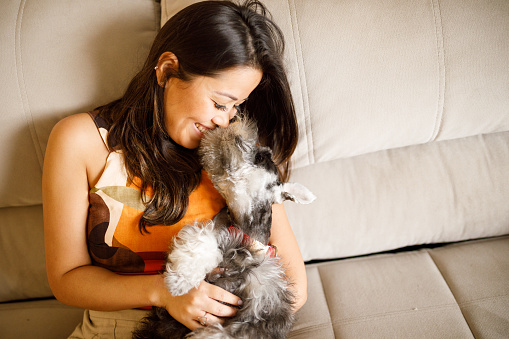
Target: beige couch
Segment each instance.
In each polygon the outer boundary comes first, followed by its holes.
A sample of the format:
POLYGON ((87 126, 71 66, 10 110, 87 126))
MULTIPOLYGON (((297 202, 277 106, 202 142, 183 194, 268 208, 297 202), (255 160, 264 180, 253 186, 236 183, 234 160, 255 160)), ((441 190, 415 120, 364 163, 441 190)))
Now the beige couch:
MULTIPOLYGON (((307 304, 300 310, 291 338, 508 338, 509 330, 509 0, 287 0, 265 0, 287 39, 286 59, 300 124, 300 143, 294 158, 293 180, 307 185, 319 198, 310 206, 287 205, 288 214, 307 264, 309 291, 307 304)), ((41 198, 41 171, 46 143, 52 126, 62 117, 90 109, 118 97, 146 55, 161 21, 191 1, 114 0, 1 0, 0 95, 0 338, 65 338, 80 320, 83 310, 65 306, 52 298, 45 271, 41 198)))

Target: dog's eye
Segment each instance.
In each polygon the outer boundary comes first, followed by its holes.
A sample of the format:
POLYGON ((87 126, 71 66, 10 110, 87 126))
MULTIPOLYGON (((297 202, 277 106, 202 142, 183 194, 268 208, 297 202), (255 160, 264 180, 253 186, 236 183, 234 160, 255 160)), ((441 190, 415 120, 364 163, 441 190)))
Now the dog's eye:
POLYGON ((263 150, 256 153, 254 162, 255 166, 261 167, 264 168, 269 171, 276 173, 277 172, 277 168, 272 159, 272 156, 270 151, 263 151, 263 150))
POLYGON ((263 163, 265 159, 267 158, 262 155, 262 154, 258 152, 255 156, 255 165, 259 165, 263 163))

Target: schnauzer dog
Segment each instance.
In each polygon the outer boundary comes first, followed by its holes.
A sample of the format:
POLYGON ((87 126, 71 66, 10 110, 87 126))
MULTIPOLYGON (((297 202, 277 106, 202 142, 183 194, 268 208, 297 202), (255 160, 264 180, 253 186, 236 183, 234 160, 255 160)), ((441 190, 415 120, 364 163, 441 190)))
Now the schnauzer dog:
MULTIPOLYGON (((184 226, 171 244, 164 275, 165 285, 173 296, 185 294, 204 280, 220 287, 240 297, 243 304, 234 317, 226 319, 224 325, 216 324, 199 328, 192 332, 171 317, 164 308, 153 308, 152 313, 142 320, 141 327, 133 333, 135 338, 286 338, 294 322, 293 310, 294 298, 289 288, 292 284, 286 277, 275 247, 268 244, 270 235, 273 204, 289 200, 300 203, 310 203, 316 198, 308 189, 298 183, 283 183, 278 180, 278 173, 269 148, 258 146, 257 128, 254 123, 245 119, 239 119, 225 128, 217 128, 206 133, 198 150, 202 165, 216 188, 226 201, 227 209, 221 212, 211 221, 184 226)), ((197 320, 203 325, 207 325, 205 316, 197 320)))

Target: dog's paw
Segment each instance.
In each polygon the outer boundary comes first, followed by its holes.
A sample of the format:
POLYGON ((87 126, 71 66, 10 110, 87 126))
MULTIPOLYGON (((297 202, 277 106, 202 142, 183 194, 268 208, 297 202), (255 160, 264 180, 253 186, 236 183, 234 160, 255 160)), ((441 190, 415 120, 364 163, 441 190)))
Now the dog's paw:
POLYGON ((193 288, 198 287, 201 280, 193 283, 188 280, 183 276, 173 271, 168 271, 164 273, 164 279, 165 285, 168 291, 174 296, 180 296, 185 294, 189 292, 193 288))
POLYGON ((193 225, 187 225, 183 227, 174 240, 170 251, 168 255, 164 277, 166 287, 172 295, 176 296, 186 294, 191 289, 199 286, 209 272, 216 268, 222 259, 222 253, 219 248, 214 229, 214 224, 210 222, 203 225, 197 223, 193 225))

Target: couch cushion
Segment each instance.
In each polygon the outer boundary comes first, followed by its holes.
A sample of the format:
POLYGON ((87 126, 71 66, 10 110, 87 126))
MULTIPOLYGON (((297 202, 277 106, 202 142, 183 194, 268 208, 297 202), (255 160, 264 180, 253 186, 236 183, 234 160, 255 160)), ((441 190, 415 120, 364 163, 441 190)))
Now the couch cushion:
MULTIPOLYGON (((507 283, 509 279, 509 236, 487 240, 467 242, 438 248, 392 254, 385 254, 307 265, 308 287, 308 301, 297 314, 297 322, 288 338, 321 338, 325 339, 336 338, 474 338, 505 338, 509 332, 509 291, 507 283)), ((66 306, 54 300, 0 304, 0 333, 2 337, 31 338, 65 338, 81 320, 82 310, 66 306)))
POLYGON ((290 338, 472 338, 505 338, 509 332, 509 288, 507 282, 509 278, 509 236, 499 238, 468 242, 438 248, 392 254, 385 254, 307 265, 309 298, 306 304, 298 313, 299 321, 295 326, 290 338))
POLYGON ((294 170, 292 180, 302 183, 315 193, 317 200, 309 205, 285 204, 289 219, 298 241, 305 260, 347 257, 390 250, 407 246, 430 243, 450 242, 498 235, 509 234, 509 132, 504 132, 382 151, 313 165, 294 170))
POLYGON ((44 251, 44 241, 42 215, 42 205, 23 207, 0 208, 0 259, 0 302, 52 297, 53 295, 49 287, 46 271, 44 251))
POLYGON ((63 0, 4 1, 0 15, 1 42, 0 57, 1 61, 0 82, 3 88, 0 92, 1 111, 0 123, 0 207, 41 204, 41 177, 43 158, 47 140, 53 125, 60 119, 69 114, 86 111, 119 97, 145 58, 159 26, 160 15, 159 6, 155 1, 126 1, 120 6, 118 1, 108 0, 93 0, 76 3, 63 0))
MULTIPOLYGON (((509 38, 509 2, 504 0, 485 1, 465 0, 426 1, 422 0, 402 1, 264 0, 276 22, 284 32, 287 44, 286 59, 300 125, 300 142, 294 157, 294 166, 298 167, 381 150, 428 142, 509 130, 509 116, 506 111, 509 104, 509 38)), ((162 24, 177 11, 198 0, 162 0, 162 24)))
POLYGON ((335 337, 342 338, 357 338, 394 337, 415 338, 418 333, 421 337, 440 338, 447 334, 456 337, 467 338, 471 333, 451 292, 426 251, 378 256, 322 265, 317 266, 328 304, 335 337))
POLYGON ((492 240, 457 244, 434 250, 430 252, 431 257, 441 272, 446 282, 452 291, 471 330, 476 338, 502 338, 509 336, 509 242, 506 236, 505 241, 501 239, 496 241, 492 240))
POLYGON ((308 265, 306 268, 308 288, 308 300, 304 307, 297 313, 297 322, 292 329, 291 338, 300 338, 304 339, 311 338, 334 338, 334 333, 331 321, 331 315, 329 311, 327 298, 321 278, 318 266, 316 265, 308 265))
POLYGON ((67 306, 53 299, 12 303, 0 304, 0 337, 5 338, 30 339, 33 338, 67 338, 81 321, 83 316, 83 309, 67 306))

